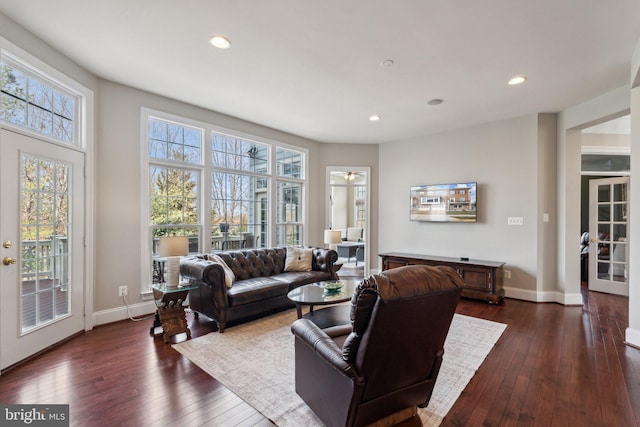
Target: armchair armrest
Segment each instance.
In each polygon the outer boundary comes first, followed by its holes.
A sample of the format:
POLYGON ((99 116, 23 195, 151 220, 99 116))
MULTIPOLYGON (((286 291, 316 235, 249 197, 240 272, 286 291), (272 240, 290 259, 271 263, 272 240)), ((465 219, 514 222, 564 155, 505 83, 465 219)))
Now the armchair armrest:
POLYGON ((342 356, 342 350, 332 339, 329 335, 308 319, 298 319, 292 324, 291 329, 295 337, 310 348, 314 350, 317 355, 343 374, 348 377, 354 379, 359 379, 352 365, 344 360, 342 356))
POLYGON ((292 324, 291 329, 295 337, 295 391, 328 425, 345 425, 345 420, 352 420, 354 416, 352 408, 354 399, 359 399, 365 388, 365 379, 359 376, 353 366, 342 358, 342 351, 336 343, 316 325, 307 319, 299 319, 292 324))

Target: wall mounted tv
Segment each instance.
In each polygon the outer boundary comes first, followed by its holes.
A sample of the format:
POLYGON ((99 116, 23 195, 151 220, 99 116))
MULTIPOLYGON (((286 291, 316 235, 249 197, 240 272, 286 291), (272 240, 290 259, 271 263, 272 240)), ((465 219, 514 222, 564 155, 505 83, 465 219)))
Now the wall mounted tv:
POLYGON ((411 187, 410 192, 410 221, 416 221, 443 222, 477 222, 477 208, 476 204, 477 182, 468 182, 466 183, 460 183, 425 185, 411 187))

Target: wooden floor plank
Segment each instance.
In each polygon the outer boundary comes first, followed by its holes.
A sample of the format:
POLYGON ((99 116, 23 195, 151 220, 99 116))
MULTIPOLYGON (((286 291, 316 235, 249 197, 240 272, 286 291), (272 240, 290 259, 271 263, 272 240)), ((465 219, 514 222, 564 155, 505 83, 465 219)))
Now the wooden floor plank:
MULTIPOLYGON (((628 302, 627 298, 587 291, 583 288, 584 307, 566 307, 551 303, 540 304, 508 299, 496 306, 463 298, 458 306, 457 313, 507 323, 507 329, 442 423, 443 426, 500 426, 611 425, 640 426, 640 350, 624 345, 624 334, 628 324, 628 302)), ((220 383, 162 341, 161 336, 149 336, 150 320, 140 322, 124 321, 98 327, 3 373, 0 377, 0 403, 70 403, 72 426, 172 426, 193 425, 216 426, 269 426, 271 422, 220 383)), ((188 319, 194 338, 215 331, 212 322, 202 316, 197 320, 190 313, 188 319)))

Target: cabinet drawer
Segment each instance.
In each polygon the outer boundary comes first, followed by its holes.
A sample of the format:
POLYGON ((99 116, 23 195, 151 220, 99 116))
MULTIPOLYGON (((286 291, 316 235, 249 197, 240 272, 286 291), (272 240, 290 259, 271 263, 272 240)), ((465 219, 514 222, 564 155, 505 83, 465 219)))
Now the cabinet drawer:
POLYGON ((465 284, 465 288, 471 289, 475 289, 485 291, 491 291, 493 286, 491 274, 490 272, 484 269, 477 269, 467 267, 458 269, 458 272, 463 279, 465 284))
POLYGON ((407 262, 404 262, 399 260, 395 260, 387 259, 389 260, 385 260, 385 264, 384 269, 391 269, 409 265, 407 262))

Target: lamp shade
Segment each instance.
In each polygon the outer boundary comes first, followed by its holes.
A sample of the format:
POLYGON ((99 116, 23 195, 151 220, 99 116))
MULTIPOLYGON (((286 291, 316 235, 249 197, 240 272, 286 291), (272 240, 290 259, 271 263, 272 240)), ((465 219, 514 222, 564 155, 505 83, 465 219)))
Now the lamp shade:
POLYGON ((330 230, 330 229, 324 231, 324 243, 327 244, 336 244, 341 242, 341 238, 342 234, 340 230, 330 230))
POLYGON ((180 256, 184 256, 188 254, 188 244, 189 244, 187 236, 166 236, 160 237, 159 244, 159 255, 163 257, 180 256))

